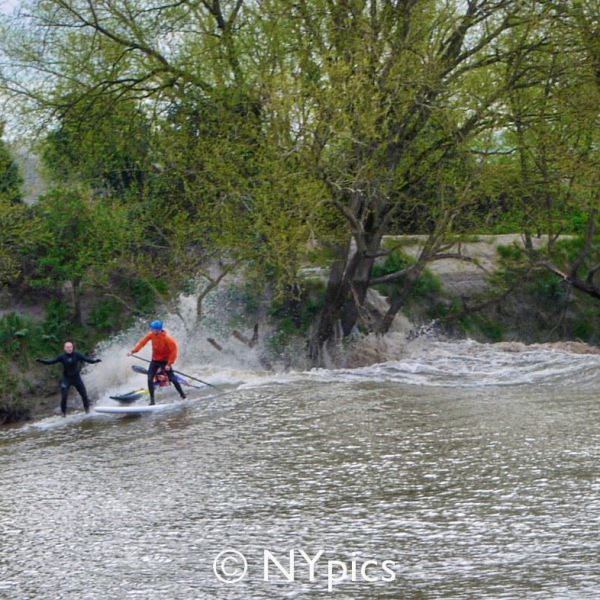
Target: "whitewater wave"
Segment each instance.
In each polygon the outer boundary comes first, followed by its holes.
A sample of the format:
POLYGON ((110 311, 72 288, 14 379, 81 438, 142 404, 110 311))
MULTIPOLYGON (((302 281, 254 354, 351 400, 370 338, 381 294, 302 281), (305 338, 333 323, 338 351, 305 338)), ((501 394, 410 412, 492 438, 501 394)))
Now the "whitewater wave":
POLYGON ((399 360, 391 360, 364 367, 337 369, 318 369, 277 373, 252 374, 242 383, 244 373, 238 372, 240 388, 291 383, 302 380, 325 383, 380 382, 420 386, 453 387, 525 386, 531 385, 576 387, 580 389, 590 389, 600 385, 600 355, 581 353, 540 346, 519 349, 501 344, 487 344, 466 340, 447 342, 430 342, 412 346, 404 350, 406 355, 399 360))
MULTIPOLYGON (((220 362, 213 363, 188 361, 182 369, 218 387, 221 393, 207 387, 203 390, 190 390, 189 396, 192 403, 199 399, 223 398, 231 392, 267 387, 305 386, 313 390, 319 385, 392 384, 404 386, 460 388, 533 387, 551 390, 558 389, 582 392, 596 389, 600 384, 600 353, 582 353, 580 348, 570 349, 568 344, 563 346, 543 345, 527 346, 523 344, 485 344, 470 340, 454 341, 442 341, 430 339, 418 339, 403 345, 401 358, 362 367, 353 368, 271 371, 249 367, 248 360, 235 366, 223 366, 220 362)), ((145 378, 130 369, 135 360, 124 356, 129 344, 122 340, 114 342, 98 354, 106 356, 104 362, 91 367, 84 376, 89 389, 94 391, 93 399, 97 405, 117 404, 108 396, 144 386, 145 378)), ((66 419, 56 415, 25 426, 23 430, 55 429, 90 418, 77 410, 66 419)), ((166 388, 157 395, 159 402, 169 403, 178 399, 174 391, 166 388)), ((71 407, 80 408, 80 399, 74 395, 69 402, 71 407)))
MULTIPOLYGON (((408 354, 399 360, 392 360, 364 367, 334 371, 335 377, 347 380, 371 380, 429 386, 474 387, 529 385, 560 385, 587 388, 600 384, 600 354, 584 354, 542 346, 516 348, 509 345, 480 343, 470 340, 459 341, 430 341, 424 344, 417 344, 408 350, 408 354)), ((317 374, 325 379, 329 378, 331 370, 317 374)))
MULTIPOLYGON (((355 368, 340 368, 301 370, 265 370, 249 348, 239 357, 229 354, 225 358, 219 352, 188 352, 186 360, 178 365, 182 371, 216 386, 234 386, 243 388, 290 383, 301 380, 316 382, 345 382, 362 381, 385 382, 423 386, 470 387, 539 385, 575 386, 585 389, 600 385, 600 355, 583 353, 542 345, 534 346, 480 343, 470 340, 446 341, 427 339, 403 343, 398 359, 355 368)), ((91 391, 97 396, 119 393, 145 385, 143 376, 132 372, 131 365, 140 363, 125 356, 130 345, 121 341, 118 349, 114 345, 100 353, 104 363, 87 371, 86 380, 91 391)))
MULTIPOLYGON (((600 352, 583 344, 572 343, 528 345, 517 343, 480 343, 470 340, 443 340, 436 336, 435 328, 421 328, 416 338, 413 324, 403 317, 396 319, 391 332, 386 337, 371 335, 357 338, 341 356, 341 360, 331 360, 330 368, 307 370, 303 348, 299 347, 290 352, 295 358, 291 368, 284 368, 283 363, 270 369, 265 368, 265 357, 269 356, 268 341, 269 325, 261 322, 261 334, 257 344, 251 348, 233 337, 225 324, 233 308, 227 305, 226 298, 217 293, 210 295, 207 316, 199 326, 191 326, 195 318, 196 300, 194 296, 181 296, 176 314, 156 315, 165 321, 165 327, 179 343, 180 351, 176 366, 181 371, 214 385, 229 388, 284 384, 304 380, 318 383, 368 381, 423 386, 472 387, 539 385, 576 386, 581 389, 600 385, 600 352), (206 340, 215 337, 223 349, 218 350, 206 340)), ((128 330, 99 347, 97 354, 103 362, 87 368, 84 377, 91 396, 96 400, 146 386, 144 376, 133 372, 131 366, 144 364, 126 354, 147 330, 147 323, 140 321, 128 330)), ((150 344, 138 354, 145 359, 150 359, 150 344)), ((375 296, 369 300, 375 307, 384 300, 375 296)))

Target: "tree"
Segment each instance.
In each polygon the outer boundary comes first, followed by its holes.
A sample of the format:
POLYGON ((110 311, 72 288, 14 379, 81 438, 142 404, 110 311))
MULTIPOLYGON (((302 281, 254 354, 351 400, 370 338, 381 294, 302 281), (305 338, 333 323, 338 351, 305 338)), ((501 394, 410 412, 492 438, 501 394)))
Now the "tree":
POLYGON ((18 204, 22 202, 22 189, 23 181, 17 164, 14 160, 6 144, 3 139, 5 123, 0 122, 0 202, 12 205, 18 204))
POLYGON ((97 194, 132 196, 139 193, 144 184, 144 177, 150 162, 150 125, 144 114, 131 102, 116 102, 110 97, 103 97, 91 105, 85 103, 73 104, 70 110, 61 116, 57 125, 53 127, 39 144, 39 150, 46 176, 53 182, 63 185, 70 183, 85 184, 97 194))
POLYGON ((576 289, 595 298, 600 298, 600 290, 594 278, 600 269, 600 249, 596 236, 600 198, 598 173, 600 165, 599 142, 600 108, 600 88, 598 74, 597 40, 593 34, 594 20, 590 4, 583 2, 568 6, 563 4, 551 5, 551 19, 546 30, 549 42, 545 50, 536 53, 534 62, 519 55, 510 68, 527 72, 537 84, 512 90, 507 99, 505 127, 502 133, 503 150, 501 158, 491 153, 486 160, 496 171, 498 178, 495 190, 509 191, 514 209, 518 212, 528 257, 527 269, 548 270, 576 289), (568 255, 555 250, 556 241, 562 233, 581 235, 582 240, 577 251, 568 255), (532 240, 533 233, 544 234, 545 244, 535 249, 532 240))
POLYGON ((0 199, 0 284, 4 285, 12 283, 17 279, 21 272, 20 253, 34 242, 36 234, 36 225, 30 218, 28 207, 21 204, 15 205, 0 199))
POLYGON ((14 281, 20 272, 19 250, 33 237, 35 228, 32 228, 27 218, 27 208, 22 203, 22 185, 23 181, 17 165, 13 159, 3 139, 4 124, 0 123, 0 281, 3 285, 14 281))
MULTIPOLYGON (((471 138, 495 125, 500 104, 510 89, 522 84, 505 68, 516 50, 505 43, 511 29, 532 18, 519 2, 476 2, 436 4, 428 1, 402 2, 393 5, 376 1, 332 3, 305 1, 286 4, 287 26, 292 33, 294 53, 287 71, 297 84, 286 81, 287 92, 295 94, 297 139, 309 148, 310 166, 327 186, 330 198, 344 224, 338 227, 337 255, 330 272, 324 308, 312 342, 312 356, 317 361, 323 345, 335 341, 339 323, 342 335, 349 335, 355 327, 369 287, 382 282, 371 276, 375 259, 382 254, 381 241, 395 223, 425 205, 428 224, 421 224, 431 233, 416 264, 408 270, 386 276, 388 281, 402 281, 407 290, 397 296, 403 298, 426 263, 446 254, 445 240, 457 215, 471 202, 461 178, 451 181, 453 155, 465 151, 471 138), (437 180, 445 191, 443 204, 439 194, 425 198, 423 190, 437 180)), ((544 33, 531 27, 523 32, 518 50, 532 53, 544 40, 544 33)), ((392 307, 381 328, 384 332, 401 304, 401 300, 392 307)))
MULTIPOLYGON (((53 126, 47 157, 58 174, 75 166, 75 172, 106 171, 103 155, 97 169, 95 156, 105 143, 102 138, 103 114, 110 108, 118 114, 132 114, 130 107, 142 112, 151 132, 151 147, 137 194, 128 194, 133 216, 145 229, 141 256, 149 269, 168 275, 172 293, 181 281, 177 274, 193 279, 209 261, 237 264, 240 259, 262 265, 271 262, 279 264, 272 272, 290 275, 290 269, 282 269, 280 256, 300 252, 306 241, 295 235, 293 248, 286 236, 275 237, 269 246, 257 227, 258 220, 272 232, 275 225, 286 228, 296 219, 273 220, 273 210, 265 204, 264 189, 276 190, 268 174, 273 160, 282 158, 269 147, 268 128, 265 130, 263 82, 257 77, 266 70, 270 50, 258 51, 252 57, 244 52, 259 49, 263 34, 258 8, 240 2, 183 2, 173 5, 142 3, 134 9, 128 1, 85 3, 70 0, 53 0, 35 3, 30 19, 13 39, 7 31, 5 49, 12 56, 15 72, 8 72, 7 91, 28 101, 21 103, 44 118, 58 120, 59 127, 53 126), (285 246, 279 253, 274 242, 278 238, 285 246), (177 43, 165 44, 166 38, 177 43)), ((279 206, 293 212, 301 202, 289 197, 279 206)), ((123 129, 123 122, 111 115, 107 122, 123 129)), ((131 139, 130 129, 118 133, 117 139, 131 139)))
POLYGON ((87 194, 73 190, 55 190, 40 198, 33 210, 38 220, 40 229, 40 238, 31 251, 36 261, 37 270, 30 280, 30 284, 51 288, 55 287, 60 295, 66 283, 70 291, 73 312, 72 317, 74 323, 82 324, 81 290, 84 285, 93 285, 100 288, 109 286, 109 275, 127 259, 132 237, 132 225, 124 208, 114 201, 110 207, 95 201, 87 194))

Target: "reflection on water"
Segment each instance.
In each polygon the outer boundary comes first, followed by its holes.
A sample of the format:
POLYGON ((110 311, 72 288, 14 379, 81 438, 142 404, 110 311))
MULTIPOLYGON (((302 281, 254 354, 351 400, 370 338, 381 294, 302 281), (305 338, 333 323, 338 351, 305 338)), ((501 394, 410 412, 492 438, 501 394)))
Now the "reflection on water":
MULTIPOLYGON (((378 376, 390 365, 370 371, 314 373, 241 389, 220 397, 187 402, 178 410, 139 419, 100 417, 47 420, 46 425, 0 432, 0 598, 135 599, 291 598, 327 597, 326 569, 318 568, 315 583, 300 566, 296 583, 262 580, 263 550, 285 558, 290 549, 323 550, 327 558, 343 561, 394 559, 395 582, 352 582, 350 577, 335 587, 335 598, 597 598, 600 594, 600 478, 600 407, 592 389, 554 385, 468 385, 412 385, 378 376), (213 573, 213 558, 227 547, 237 549, 248 558, 248 576, 233 587, 220 582, 213 573)), ((525 368, 537 373, 546 366, 525 361, 525 368)), ((512 357, 515 378, 520 378, 518 358, 512 357)))

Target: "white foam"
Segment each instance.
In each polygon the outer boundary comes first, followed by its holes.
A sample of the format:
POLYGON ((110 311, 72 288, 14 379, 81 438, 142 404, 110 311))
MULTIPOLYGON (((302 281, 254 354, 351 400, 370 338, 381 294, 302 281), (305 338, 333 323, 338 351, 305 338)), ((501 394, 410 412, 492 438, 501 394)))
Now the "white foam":
MULTIPOLYGON (((242 388, 283 384, 304 379, 319 382, 381 381, 423 386, 471 387, 538 384, 559 385, 597 386, 600 382, 600 355, 582 354, 543 345, 528 347, 524 345, 484 344, 469 340, 441 341, 435 337, 434 328, 423 328, 419 337, 410 340, 410 323, 404 319, 385 337, 371 335, 357 338, 349 351, 341 356, 341 362, 352 361, 353 356, 374 364, 352 368, 335 368, 335 362, 331 361, 332 368, 306 370, 303 351, 293 353, 297 360, 295 370, 279 368, 265 370, 264 363, 268 333, 267 325, 261 324, 259 342, 251 349, 233 337, 225 325, 233 310, 224 295, 214 292, 205 301, 205 319, 196 324, 196 297, 181 295, 176 313, 155 316, 164 320, 166 329, 179 343, 179 355, 176 365, 177 370, 217 386, 238 386, 242 388), (205 340, 215 337, 224 348, 221 353, 205 340)), ((126 354, 147 331, 147 323, 139 321, 129 330, 102 345, 97 352, 103 363, 86 368, 84 378, 92 397, 104 404, 109 396, 145 387, 145 377, 132 371, 131 366, 144 364, 126 354)), ((138 355, 150 359, 150 343, 138 355)))
POLYGON ((440 341, 430 340, 426 343, 407 344, 402 353, 402 358, 359 368, 317 371, 315 375, 324 379, 341 378, 349 381, 370 380, 394 382, 418 385, 466 387, 538 384, 557 385, 572 385, 575 380, 578 386, 597 385, 600 381, 600 356, 595 354, 581 354, 549 348, 537 347, 520 351, 508 351, 504 345, 479 343, 470 340, 458 341, 440 341))

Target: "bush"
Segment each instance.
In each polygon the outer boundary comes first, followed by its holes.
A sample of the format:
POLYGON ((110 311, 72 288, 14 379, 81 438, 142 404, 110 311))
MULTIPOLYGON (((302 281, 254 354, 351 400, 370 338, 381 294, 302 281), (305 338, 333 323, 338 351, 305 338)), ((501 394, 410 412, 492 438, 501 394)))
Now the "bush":
POLYGON ((156 303, 155 293, 151 285, 145 280, 141 278, 137 278, 132 280, 129 287, 129 291, 134 301, 136 308, 143 314, 148 314, 154 311, 156 303))
POLYGON ((497 245, 497 252, 501 259, 501 262, 513 261, 517 261, 523 258, 524 252, 523 248, 522 248, 515 243, 508 245, 497 245))
MULTIPOLYGON (((426 268, 417 280, 408 298, 408 303, 425 299, 430 299, 441 292, 442 286, 440 280, 426 268)), ((394 250, 386 258, 382 264, 377 264, 373 267, 372 274, 373 277, 378 277, 393 273, 407 268, 417 261, 399 250, 394 250)), ((387 284, 376 286, 377 291, 393 299, 403 284, 403 278, 397 282, 392 284, 387 284)))
POLYGON ((120 325, 123 309, 122 305, 113 300, 108 300, 102 301, 94 306, 91 311, 87 321, 87 325, 94 328, 98 332, 105 333, 109 333, 113 331, 120 325))
MULTIPOLYGON (((22 387, 17 379, 11 374, 4 376, 0 386, 0 425, 30 418, 31 410, 30 402, 25 399, 25 392, 20 390, 22 387)), ((4 366, 0 364, 0 369, 4 366)))
POLYGON ((592 325, 586 318, 581 318, 576 320, 573 326, 573 332, 575 337, 585 342, 589 342, 593 336, 594 332, 592 325))
POLYGON ((276 353, 281 353, 285 348, 293 336, 306 336, 316 316, 324 306, 325 294, 325 286, 321 280, 307 279, 300 283, 296 297, 284 299, 278 298, 273 300, 268 310, 269 316, 277 322, 277 331, 271 337, 269 341, 270 349, 276 353))

